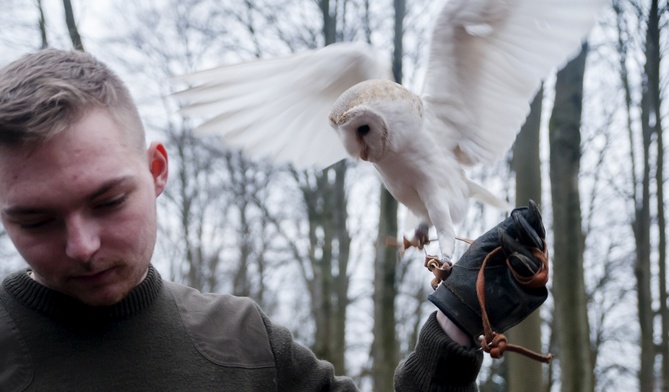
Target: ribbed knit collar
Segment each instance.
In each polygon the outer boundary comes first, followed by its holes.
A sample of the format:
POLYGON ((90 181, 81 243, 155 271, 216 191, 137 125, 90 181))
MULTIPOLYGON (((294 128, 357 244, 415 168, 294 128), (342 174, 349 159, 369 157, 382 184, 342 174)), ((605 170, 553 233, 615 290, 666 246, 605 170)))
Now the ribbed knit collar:
POLYGON ((152 304, 157 297, 162 287, 162 278, 151 264, 146 278, 121 301, 113 305, 105 307, 95 307, 84 304, 71 297, 42 285, 31 278, 25 269, 10 275, 3 281, 3 287, 16 301, 31 309, 51 317, 61 319, 72 319, 80 321, 102 322, 128 318, 140 312, 152 304))

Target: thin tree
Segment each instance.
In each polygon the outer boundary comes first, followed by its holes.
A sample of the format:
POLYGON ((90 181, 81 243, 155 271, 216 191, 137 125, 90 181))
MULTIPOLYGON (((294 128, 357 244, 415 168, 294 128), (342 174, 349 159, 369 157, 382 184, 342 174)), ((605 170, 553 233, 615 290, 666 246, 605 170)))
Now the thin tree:
POLYGON ((594 388, 594 379, 590 347, 586 297, 583 266, 584 240, 582 229, 581 208, 578 183, 581 156, 580 135, 584 72, 588 46, 584 45, 580 54, 558 72, 555 87, 555 101, 549 124, 551 193, 553 208, 554 254, 553 259, 553 291, 555 303, 555 324, 558 340, 561 375, 561 390, 565 392, 592 392, 594 388))
POLYGON ((300 184, 307 215, 309 247, 308 257, 302 264, 303 275, 310 293, 311 311, 315 324, 314 341, 312 349, 317 356, 332 363, 339 375, 345 373, 345 331, 346 309, 349 304, 348 293, 349 278, 348 273, 348 262, 351 238, 346 229, 347 211, 344 179, 347 168, 345 162, 341 162, 322 172, 311 172, 295 173, 296 179, 300 184))
MULTIPOLYGON (((543 87, 537 93, 531 105, 531 110, 514 144, 511 166, 515 174, 516 187, 515 192, 516 205, 525 205, 531 199, 541 206, 541 177, 540 140, 541 117, 543 94, 543 87)), ((523 356, 509 355, 507 360, 508 372, 508 392, 536 392, 545 390, 542 368, 543 364, 530 360, 523 356)), ((510 341, 537 351, 541 351, 541 325, 542 321, 540 312, 536 311, 517 326, 508 331, 510 341)))
MULTIPOLYGON (((666 234, 666 217, 664 199, 664 169, 663 171, 664 160, 663 129, 661 123, 661 117, 658 110, 657 117, 656 139, 657 143, 656 172, 657 196, 657 213, 658 239, 658 261, 659 283, 659 298, 661 322, 661 331, 660 350, 662 361, 661 367, 662 381, 662 388, 666 390, 669 389, 669 313, 667 285, 667 270, 666 249, 667 245, 666 234)), ((658 103, 661 98, 658 94, 658 103)))
POLYGON ((654 385, 654 373, 655 361, 653 296, 651 289, 651 246, 650 231, 652 220, 650 211, 651 197, 650 193, 651 173, 651 154, 652 136, 656 131, 659 125, 658 121, 661 117, 659 103, 659 65, 660 59, 659 36, 659 11, 658 0, 651 0, 651 5, 649 10, 646 24, 645 55, 646 61, 643 69, 641 105, 641 123, 643 160, 642 165, 641 194, 636 204, 633 227, 636 243, 637 258, 635 266, 635 272, 637 280, 639 322, 641 333, 640 339, 641 357, 639 375, 639 385, 641 391, 651 391, 654 385))
MULTIPOLYGON (((347 309, 350 303, 348 294, 350 282, 349 269, 349 262, 351 238, 347 225, 348 220, 346 186, 347 163, 342 161, 320 172, 311 171, 303 173, 296 178, 300 184, 307 212, 310 248, 308 261, 311 274, 304 274, 311 296, 311 307, 315 325, 314 342, 312 348, 316 356, 333 364, 337 374, 345 374, 346 329, 347 309)), ((334 43, 337 38, 338 2, 332 3, 328 0, 320 0, 318 4, 323 19, 322 32, 325 46, 334 43)))
MULTIPOLYGON (((638 373, 639 391, 652 390, 653 380, 654 349, 653 338, 653 314, 651 306, 652 296, 650 285, 650 167, 649 161, 651 137, 649 97, 647 93, 642 94, 641 111, 642 154, 641 161, 641 178, 639 178, 637 164, 638 160, 635 145, 635 134, 633 124, 633 108, 632 89, 627 62, 629 57, 629 40, 623 1, 616 0, 612 3, 617 19, 617 30, 618 34, 617 49, 619 57, 620 76, 623 88, 625 103, 626 126, 628 133, 632 184, 630 198, 633 205, 633 215, 631 219, 631 224, 635 242, 635 253, 634 270, 636 278, 637 306, 638 319, 640 330, 640 365, 638 373)), ((647 61, 643 72, 646 73, 651 64, 647 61)), ((650 34, 650 23, 647 27, 646 35, 650 34)), ((647 76, 642 75, 642 80, 647 76)), ((645 88, 649 87, 646 82, 645 88)))
POLYGON ((46 27, 46 21, 43 7, 42 0, 37 0, 36 5, 39 13, 38 26, 40 34, 41 42, 40 48, 43 49, 47 48, 49 46, 48 43, 46 27))
MULTIPOLYGON (((374 339, 372 347, 372 368, 373 390, 380 392, 393 390, 393 381, 394 371, 399 360, 399 344, 396 331, 396 300, 398 293, 397 271, 399 254, 395 248, 387 246, 386 238, 397 238, 398 232, 397 215, 398 203, 382 185, 380 195, 380 210, 374 274, 374 339)), ((392 67, 394 78, 397 83, 402 83, 403 37, 403 24, 405 13, 405 0, 394 0, 394 47, 392 67)))
POLYGON ((75 49, 80 51, 84 51, 84 47, 76 23, 72 6, 71 0, 63 0, 65 14, 65 18, 68 30, 69 35, 75 49))

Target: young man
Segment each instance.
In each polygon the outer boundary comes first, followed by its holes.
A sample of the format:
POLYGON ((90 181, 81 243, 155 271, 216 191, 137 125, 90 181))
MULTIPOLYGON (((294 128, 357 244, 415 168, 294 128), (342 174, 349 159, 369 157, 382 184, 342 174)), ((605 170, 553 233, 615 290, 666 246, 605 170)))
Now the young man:
MULTIPOLYGON (((162 279, 151 264, 157 229, 156 199, 165 188, 168 176, 168 157, 165 147, 156 141, 146 147, 141 119, 125 85, 104 65, 85 53, 47 50, 27 55, 0 70, 0 212, 3 225, 28 268, 6 277, 0 287, 0 391, 138 390, 183 391, 356 391, 351 379, 335 376, 331 365, 316 358, 308 349, 295 342, 287 329, 273 324, 252 300, 230 296, 206 294, 162 279)), ((484 284, 487 304, 513 297, 502 313, 488 308, 490 321, 500 332, 523 319, 546 299, 545 287, 520 287, 509 272, 517 264, 521 275, 533 276, 545 269, 542 255, 544 231, 538 211, 532 206, 515 210, 511 217, 478 239, 462 257, 450 276, 430 298, 441 310, 428 317, 415 351, 397 368, 395 389, 399 391, 473 391, 482 359, 481 349, 473 343, 484 330, 474 284, 480 269, 493 271, 484 277, 495 282, 484 284)))

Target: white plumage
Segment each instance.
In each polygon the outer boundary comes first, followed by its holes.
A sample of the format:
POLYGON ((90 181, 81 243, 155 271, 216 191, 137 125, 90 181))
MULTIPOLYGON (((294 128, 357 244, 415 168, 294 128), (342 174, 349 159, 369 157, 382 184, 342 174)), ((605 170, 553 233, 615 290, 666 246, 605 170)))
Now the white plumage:
POLYGON ((433 32, 424 84, 420 97, 390 80, 389 64, 374 50, 363 44, 343 43, 295 55, 228 66, 185 76, 181 79, 197 86, 178 94, 178 98, 190 102, 181 112, 185 115, 209 118, 196 129, 201 134, 218 134, 226 144, 244 149, 249 155, 291 162, 298 167, 325 167, 350 155, 370 162, 376 167, 390 193, 426 223, 436 227, 442 259, 452 256, 455 235, 453 224, 464 219, 469 197, 477 197, 494 204, 495 197, 465 177, 463 166, 492 162, 501 158, 511 146, 529 111, 529 105, 543 78, 578 52, 605 0, 450 0, 440 13, 433 32))

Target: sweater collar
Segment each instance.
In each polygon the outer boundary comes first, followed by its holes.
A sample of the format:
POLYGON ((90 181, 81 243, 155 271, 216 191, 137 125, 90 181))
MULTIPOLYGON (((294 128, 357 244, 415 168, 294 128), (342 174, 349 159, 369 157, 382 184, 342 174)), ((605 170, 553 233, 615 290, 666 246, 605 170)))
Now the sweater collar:
POLYGON ((123 299, 114 305, 103 307, 95 307, 84 304, 71 297, 42 285, 31 278, 28 274, 28 268, 10 275, 3 281, 3 287, 16 301, 31 309, 51 317, 57 318, 68 319, 73 317, 79 320, 86 319, 92 321, 103 322, 109 320, 128 318, 142 311, 153 303, 162 288, 162 278, 151 264, 146 278, 123 299))

